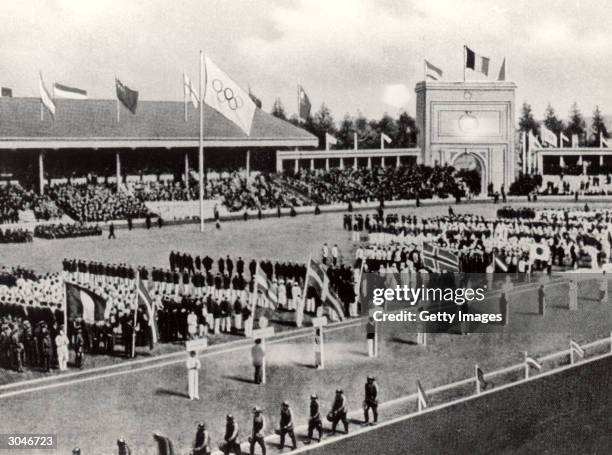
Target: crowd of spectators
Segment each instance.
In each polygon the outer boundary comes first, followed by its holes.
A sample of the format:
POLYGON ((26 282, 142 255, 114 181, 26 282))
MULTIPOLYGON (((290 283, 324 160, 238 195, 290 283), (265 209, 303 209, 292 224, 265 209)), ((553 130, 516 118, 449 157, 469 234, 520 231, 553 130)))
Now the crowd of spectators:
POLYGON ((72 185, 65 184, 49 187, 46 191, 58 206, 74 219, 83 222, 101 222, 120 219, 135 218, 144 218, 149 212, 144 203, 127 191, 116 191, 114 187, 102 184, 92 184, 72 185))
POLYGON ((439 197, 444 198, 451 196, 456 197, 464 194, 463 184, 454 176, 455 171, 453 167, 447 166, 430 166, 419 165, 394 168, 375 167, 371 168, 354 168, 322 170, 302 170, 293 177, 286 176, 284 182, 306 195, 316 203, 321 205, 345 202, 364 202, 382 200, 391 200, 439 197))
POLYGON ((24 243, 31 242, 33 239, 32 231, 22 228, 0 228, 0 243, 24 243))
POLYGON ((34 236, 37 237, 47 239, 56 239, 80 237, 93 236, 98 236, 102 235, 102 230, 98 225, 90 226, 80 223, 58 223, 56 224, 39 224, 34 229, 34 236))
POLYGON ((39 195, 36 191, 23 189, 20 185, 14 184, 6 184, 0 187, 0 224, 17 223, 20 221, 19 211, 31 210, 37 220, 47 220, 61 218, 62 213, 52 201, 45 195, 39 195))

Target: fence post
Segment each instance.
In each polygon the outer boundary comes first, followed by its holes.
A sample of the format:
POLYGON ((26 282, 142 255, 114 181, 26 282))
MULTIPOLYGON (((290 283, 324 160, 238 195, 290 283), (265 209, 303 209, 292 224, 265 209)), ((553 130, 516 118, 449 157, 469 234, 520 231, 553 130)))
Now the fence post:
POLYGON ((478 366, 476 363, 475 367, 475 371, 476 389, 476 394, 480 394, 481 393, 480 380, 478 374, 478 366))
POLYGON ((570 342, 570 365, 573 365, 575 361, 574 356, 574 349, 570 342))
POLYGON ((527 379, 529 378, 529 365, 527 361, 528 354, 526 350, 524 353, 524 378, 527 379))

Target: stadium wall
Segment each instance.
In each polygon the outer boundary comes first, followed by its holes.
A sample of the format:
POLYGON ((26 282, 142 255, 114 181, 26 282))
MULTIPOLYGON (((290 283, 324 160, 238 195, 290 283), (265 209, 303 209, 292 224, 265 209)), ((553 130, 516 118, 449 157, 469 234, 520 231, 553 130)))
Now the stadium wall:
POLYGON ((606 453, 612 445, 612 434, 609 430, 612 426, 612 357, 608 356, 568 368, 556 373, 540 377, 454 404, 409 418, 405 418, 322 446, 313 446, 307 453, 318 454, 409 454, 435 454, 546 453, 606 453))

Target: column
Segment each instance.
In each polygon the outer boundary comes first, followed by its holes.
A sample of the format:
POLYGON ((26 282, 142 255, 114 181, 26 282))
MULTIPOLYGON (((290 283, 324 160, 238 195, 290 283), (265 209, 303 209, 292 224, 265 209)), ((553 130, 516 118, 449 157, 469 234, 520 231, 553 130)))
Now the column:
POLYGON ((344 168, 344 159, 345 158, 341 157, 339 159, 339 167, 342 171, 344 168))
POLYGON ((358 157, 356 154, 353 159, 353 167, 354 169, 358 169, 358 157))
POLYGON ((537 168, 536 171, 542 173, 543 171, 543 154, 540 152, 538 152, 536 158, 536 164, 537 168))
POLYGON ((396 158, 396 167, 399 168, 401 164, 400 158, 399 154, 396 158))
POLYGON ((583 156, 581 154, 580 159, 580 160, 582 164, 582 175, 586 175, 586 163, 583 156))
POLYGON ((294 164, 294 174, 300 173, 299 172, 299 159, 295 159, 294 164))
POLYGON ((367 168, 370 169, 371 169, 372 165, 371 158, 371 156, 368 156, 367 159, 367 168))
POLYGON ((44 154, 43 150, 39 150, 39 191, 42 196, 44 193, 44 154))
POLYGON ((384 169, 385 165, 385 156, 381 156, 381 167, 383 167, 384 169))
POLYGON ((246 178, 248 181, 250 174, 250 150, 247 150, 246 153, 246 178))
POLYGON ((184 164, 185 168, 184 173, 184 178, 186 187, 188 188, 189 184, 189 156, 187 151, 185 151, 184 158, 184 164))
POLYGON ((326 171, 329 171, 330 167, 329 162, 329 158, 326 158, 325 161, 325 167, 326 171))
POLYGON ((315 168, 314 159, 310 159, 310 170, 314 170, 315 168))
POLYGON ((120 152, 116 150, 116 188, 118 192, 120 190, 121 178, 121 169, 120 152))

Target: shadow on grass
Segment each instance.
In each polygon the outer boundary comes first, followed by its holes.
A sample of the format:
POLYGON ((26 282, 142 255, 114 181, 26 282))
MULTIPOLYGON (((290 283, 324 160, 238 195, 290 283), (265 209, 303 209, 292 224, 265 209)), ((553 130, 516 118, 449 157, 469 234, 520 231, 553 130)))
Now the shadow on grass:
POLYGON ((297 367, 313 369, 315 369, 317 368, 314 364, 310 363, 298 362, 292 362, 293 365, 297 367))
POLYGON ((175 390, 165 389, 160 389, 162 388, 155 390, 155 395, 161 395, 174 396, 184 398, 189 398, 189 395, 185 393, 179 392, 175 390))
POLYGON ((238 376, 234 376, 224 375, 223 378, 243 383, 250 384, 255 384, 255 382, 253 380, 238 376))
POLYGON ((391 341, 395 343, 411 345, 415 345, 417 344, 416 342, 412 340, 407 340, 396 336, 392 338, 391 341))

